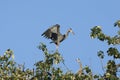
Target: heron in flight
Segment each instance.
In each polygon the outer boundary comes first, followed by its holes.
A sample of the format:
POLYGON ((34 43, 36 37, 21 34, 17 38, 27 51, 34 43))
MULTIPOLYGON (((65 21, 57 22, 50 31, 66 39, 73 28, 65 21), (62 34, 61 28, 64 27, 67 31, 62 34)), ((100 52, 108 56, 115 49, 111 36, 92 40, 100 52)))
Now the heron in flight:
POLYGON ((56 44, 56 48, 58 51, 58 47, 60 43, 61 42, 67 38, 69 33, 71 32, 73 35, 74 33, 71 28, 67 30, 66 34, 61 34, 60 31, 60 25, 58 24, 56 24, 46 30, 42 35, 43 36, 48 39, 51 39, 53 41, 49 43, 55 43, 56 44))

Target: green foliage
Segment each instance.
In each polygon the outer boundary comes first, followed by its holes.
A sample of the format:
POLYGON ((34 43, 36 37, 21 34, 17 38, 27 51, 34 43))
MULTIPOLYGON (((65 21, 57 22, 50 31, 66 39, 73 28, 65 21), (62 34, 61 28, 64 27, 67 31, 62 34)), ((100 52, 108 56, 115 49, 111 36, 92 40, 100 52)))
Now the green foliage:
POLYGON ((98 58, 99 56, 102 60, 104 57, 104 52, 103 51, 99 51, 98 54, 98 58))
POLYGON ((117 48, 110 47, 107 52, 109 57, 110 56, 111 56, 115 59, 120 59, 120 54, 118 50, 117 49, 117 48))
POLYGON ((14 55, 12 50, 8 49, 4 54, 3 56, 0 56, 0 80, 25 80, 30 78, 32 74, 32 71, 29 69, 25 70, 24 67, 24 65, 18 65, 20 64, 17 65, 15 61, 14 63, 14 55))
MULTIPOLYGON (((104 74, 102 77, 99 77, 99 80, 119 80, 120 79, 120 75, 116 74, 120 72, 119 71, 120 65, 118 68, 118 66, 120 63, 116 63, 117 60, 120 60, 120 52, 119 51, 115 46, 115 45, 120 44, 120 34, 119 33, 120 31, 118 31, 118 34, 112 37, 107 35, 103 33, 101 27, 100 26, 96 26, 92 28, 91 31, 91 35, 89 35, 93 38, 96 38, 100 40, 101 41, 107 41, 108 45, 113 45, 114 47, 109 47, 107 51, 106 52, 108 57, 112 57, 113 59, 108 60, 106 66, 104 74)), ((98 53, 98 57, 101 57, 99 58, 104 59, 105 56, 103 55, 105 54, 101 49, 98 53)), ((118 25, 119 23, 120 22, 116 22, 115 25, 116 27, 117 25, 120 26, 118 25)))
POLYGON ((114 23, 114 27, 116 27, 116 26, 120 28, 120 20, 118 20, 114 23))
POLYGON ((61 63, 63 63, 63 65, 65 65, 64 62, 63 58, 58 51, 50 53, 49 52, 45 44, 41 43, 39 47, 38 48, 43 51, 44 56, 44 60, 41 60, 35 63, 35 68, 33 70, 29 69, 25 69, 25 64, 17 64, 14 60, 14 55, 12 50, 8 49, 3 56, 0 56, 0 80, 84 80, 82 79, 87 80, 93 80, 94 77, 91 70, 88 66, 85 67, 79 71, 77 72, 79 73, 73 73, 73 72, 68 70, 67 72, 63 71, 60 67, 55 67, 55 65, 57 65, 61 63))
MULTIPOLYGON (((102 32, 102 28, 100 26, 96 26, 91 29, 91 34, 89 35, 93 38, 96 38, 100 40, 101 41, 105 41, 109 44, 107 45, 113 45, 111 48, 111 46, 107 49, 109 50, 103 51, 101 50, 97 52, 97 54, 101 61, 102 67, 102 68, 104 71, 104 73, 100 75, 96 74, 93 74, 92 71, 89 66, 82 66, 82 64, 78 58, 77 62, 80 64, 80 68, 77 73, 74 73, 68 69, 68 71, 63 71, 61 67, 57 67, 54 65, 57 65, 61 63, 63 63, 63 66, 66 67, 64 60, 60 53, 58 51, 54 52, 52 52, 48 51, 47 47, 45 44, 41 43, 38 47, 42 52, 44 56, 44 59, 39 61, 34 64, 35 68, 32 69, 32 70, 28 68, 25 68, 25 64, 17 64, 14 60, 14 56, 13 51, 9 49, 7 50, 6 51, 3 56, 0 56, 0 80, 120 80, 120 70, 119 72, 120 67, 120 63, 116 62, 119 60, 120 60, 120 53, 116 46, 114 45, 120 44, 120 31, 118 31, 118 34, 112 37, 107 35, 102 32), (102 60, 106 57, 110 57, 110 58, 105 66, 102 64, 102 60)), ((119 27, 119 21, 117 21, 114 25, 119 27)))
MULTIPOLYGON (((91 35, 90 33, 91 38, 97 38, 101 41, 107 41, 108 45, 113 44, 113 45, 120 44, 120 37, 119 33, 116 35, 112 37, 111 37, 107 35, 102 32, 101 26, 96 26, 92 28, 91 31, 91 35)), ((119 30, 118 32, 120 32, 119 30)))

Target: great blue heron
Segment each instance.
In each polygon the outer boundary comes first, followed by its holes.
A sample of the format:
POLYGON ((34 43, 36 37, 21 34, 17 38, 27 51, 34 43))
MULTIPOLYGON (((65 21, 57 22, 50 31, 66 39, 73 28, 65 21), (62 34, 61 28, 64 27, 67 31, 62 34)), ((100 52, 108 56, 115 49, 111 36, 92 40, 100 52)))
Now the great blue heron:
POLYGON ((67 33, 62 35, 60 32, 60 25, 58 24, 56 24, 46 30, 42 35, 43 36, 48 39, 51 39, 53 41, 49 43, 55 43, 56 44, 56 48, 58 51, 58 47, 60 43, 61 42, 66 39, 69 33, 70 32, 74 34, 74 33, 71 28, 67 30, 69 31, 65 32, 67 33))

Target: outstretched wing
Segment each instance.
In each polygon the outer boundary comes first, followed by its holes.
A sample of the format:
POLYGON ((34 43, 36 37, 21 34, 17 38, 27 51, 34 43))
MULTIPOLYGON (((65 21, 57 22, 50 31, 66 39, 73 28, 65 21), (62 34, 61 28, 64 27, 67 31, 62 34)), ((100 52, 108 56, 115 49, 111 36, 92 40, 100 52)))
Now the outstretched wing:
POLYGON ((55 25, 54 25, 46 30, 42 35, 43 36, 46 38, 54 40, 56 40, 58 35, 60 32, 59 33, 60 29, 59 30, 60 26, 61 25, 57 24, 55 25))

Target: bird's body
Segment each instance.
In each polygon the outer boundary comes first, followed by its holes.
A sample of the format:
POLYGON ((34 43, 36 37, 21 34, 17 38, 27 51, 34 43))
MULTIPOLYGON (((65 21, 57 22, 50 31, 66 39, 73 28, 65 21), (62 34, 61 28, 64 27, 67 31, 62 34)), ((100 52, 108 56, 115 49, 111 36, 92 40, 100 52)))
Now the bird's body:
POLYGON ((47 38, 47 39, 51 39, 53 41, 49 43, 55 43, 58 47, 60 43, 61 42, 66 39, 69 33, 70 32, 74 33, 73 32, 71 28, 65 33, 67 34, 61 34, 60 31, 60 26, 61 25, 58 24, 54 25, 46 30, 42 35, 43 36, 47 38))
POLYGON ((57 42, 58 39, 60 43, 61 42, 64 40, 65 36, 65 35, 60 34, 56 35, 56 34, 54 35, 59 36, 53 41, 49 43, 56 43, 54 44, 59 45, 57 42))

